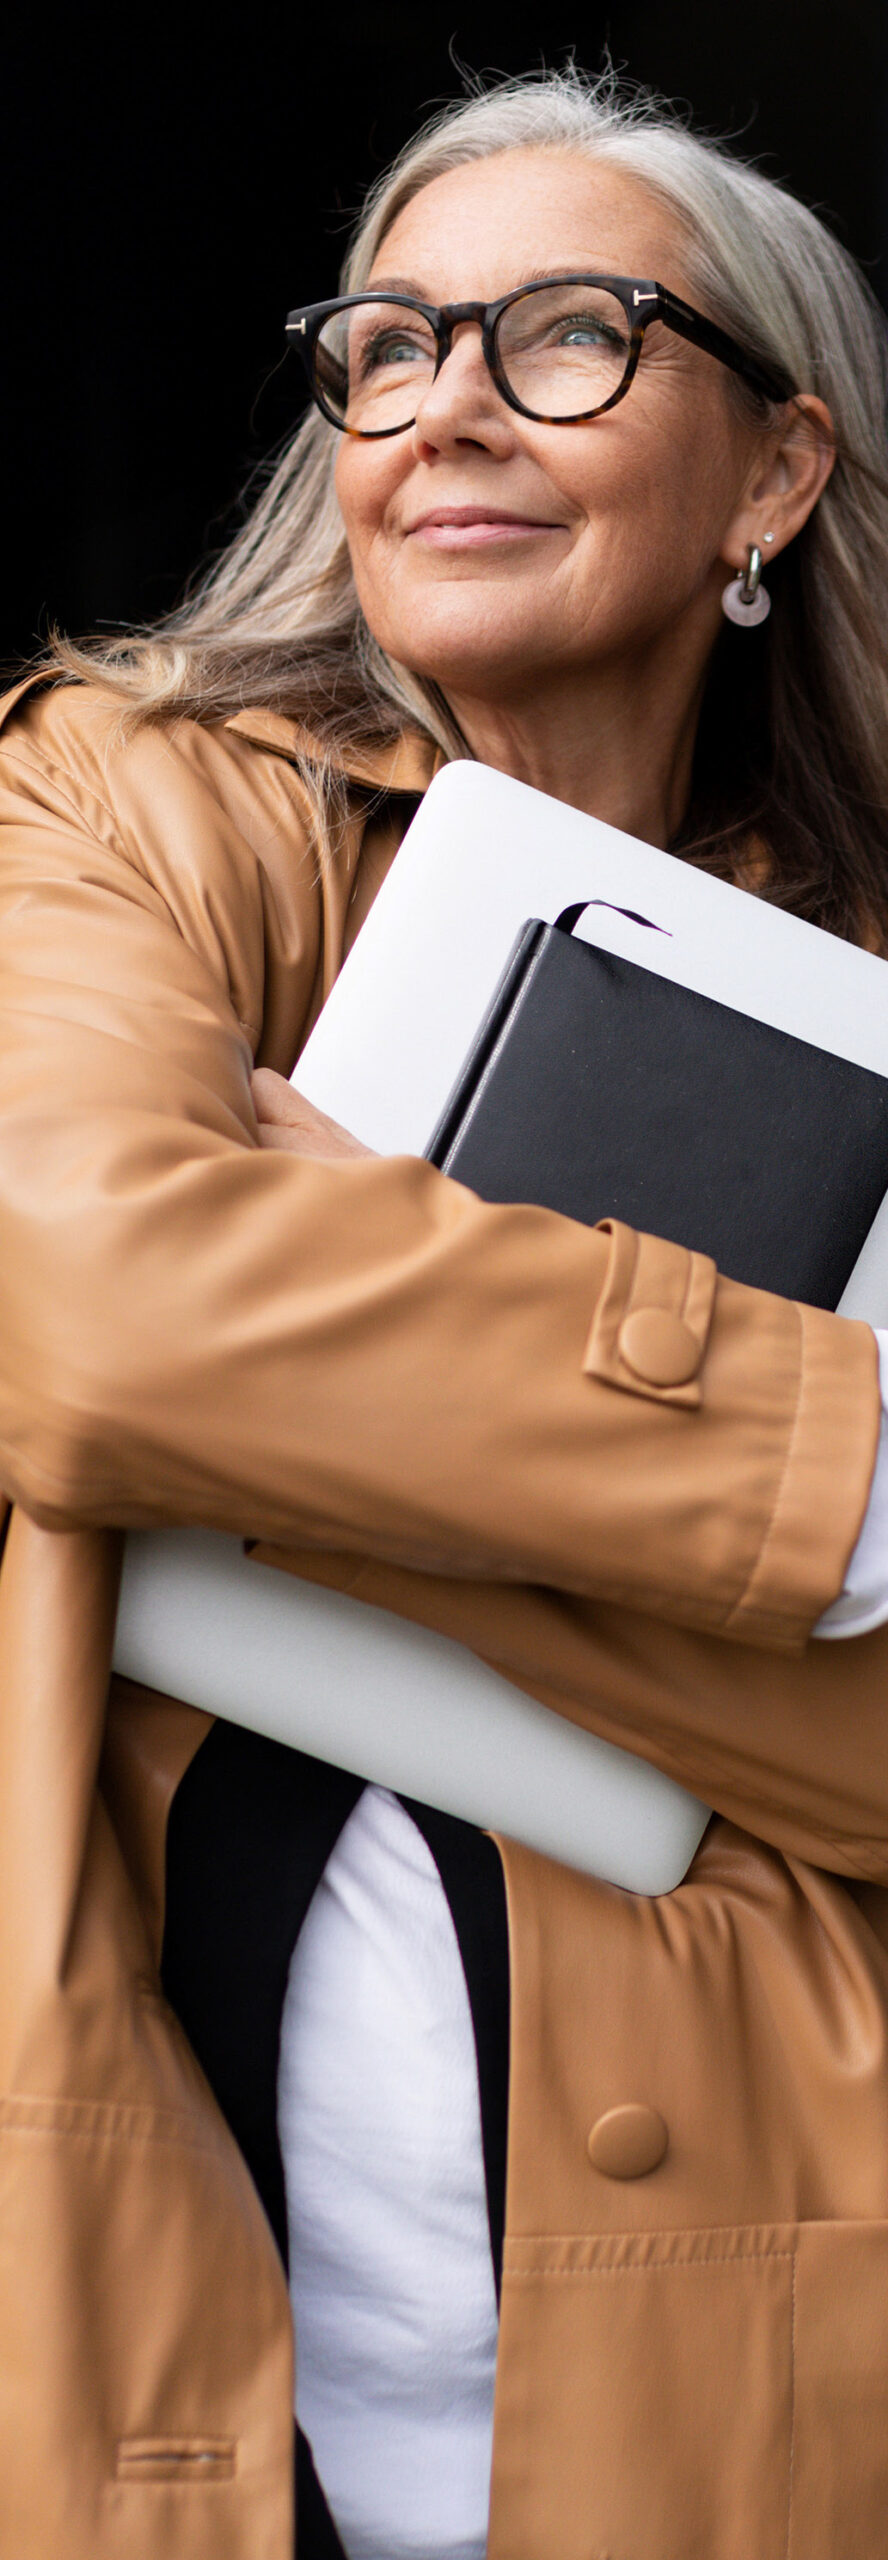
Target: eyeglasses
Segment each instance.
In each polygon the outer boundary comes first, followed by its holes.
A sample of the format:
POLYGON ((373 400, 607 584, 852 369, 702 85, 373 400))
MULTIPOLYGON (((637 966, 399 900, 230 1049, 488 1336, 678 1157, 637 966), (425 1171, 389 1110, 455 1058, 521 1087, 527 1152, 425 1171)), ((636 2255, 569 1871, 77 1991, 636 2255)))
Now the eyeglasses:
POLYGON ((450 354, 455 328, 467 322, 480 326, 483 356, 500 396, 517 413, 544 423, 582 423, 613 407, 627 393, 635 375, 647 329, 655 320, 723 363, 769 401, 783 403, 794 395, 790 378, 749 355, 732 337, 655 281, 593 274, 570 274, 518 287, 492 303, 470 302, 434 306, 402 293, 361 293, 307 306, 289 313, 285 332, 303 360, 314 400, 331 424, 354 437, 384 437, 402 432, 414 422, 418 402, 450 354))

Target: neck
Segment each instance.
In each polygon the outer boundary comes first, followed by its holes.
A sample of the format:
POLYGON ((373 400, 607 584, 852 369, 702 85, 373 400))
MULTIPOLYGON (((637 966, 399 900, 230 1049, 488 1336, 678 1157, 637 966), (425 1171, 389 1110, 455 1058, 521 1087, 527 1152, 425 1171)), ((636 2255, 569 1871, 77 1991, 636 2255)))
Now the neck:
POLYGON ((636 666, 631 671, 622 666, 555 674, 539 671, 496 699, 447 688, 447 701, 475 758, 647 842, 664 848, 674 836, 687 807, 705 669, 689 671, 685 665, 636 666))

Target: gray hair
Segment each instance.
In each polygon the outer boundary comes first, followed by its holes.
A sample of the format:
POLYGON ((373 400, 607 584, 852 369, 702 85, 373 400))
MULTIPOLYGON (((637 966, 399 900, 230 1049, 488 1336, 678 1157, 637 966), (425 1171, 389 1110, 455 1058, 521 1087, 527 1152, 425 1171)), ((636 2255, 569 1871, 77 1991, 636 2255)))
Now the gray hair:
MULTIPOLYGON (((436 113, 371 191, 345 261, 341 289, 360 291, 395 215, 431 180, 462 165, 521 148, 582 154, 637 178, 684 227, 688 283, 696 300, 752 354, 827 401, 836 425, 837 466, 803 533, 769 572, 774 612, 755 644, 726 630, 716 644, 701 724, 690 810, 675 848, 724 873, 748 877, 768 894, 842 933, 880 938, 888 927, 888 489, 885 476, 888 361, 884 316, 859 269, 819 218, 786 190, 717 142, 691 132, 673 109, 607 74, 590 79, 573 68, 474 86, 468 96, 436 113)), ((468 752, 440 692, 385 656, 360 614, 334 482, 337 431, 312 409, 270 472, 238 535, 173 614, 122 642, 57 643, 51 662, 58 673, 104 678, 141 715, 217 719, 255 702, 285 711, 303 724, 313 740, 304 768, 319 810, 328 807, 348 745, 418 727, 450 757, 468 752)), ((728 376, 728 393, 766 421, 767 404, 728 376)))

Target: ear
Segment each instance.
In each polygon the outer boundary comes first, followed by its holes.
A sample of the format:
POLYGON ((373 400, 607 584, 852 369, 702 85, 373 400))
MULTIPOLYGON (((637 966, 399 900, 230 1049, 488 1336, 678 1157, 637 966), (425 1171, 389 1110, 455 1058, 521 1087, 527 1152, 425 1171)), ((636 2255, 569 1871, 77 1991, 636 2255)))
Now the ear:
POLYGON ((745 568, 750 544, 758 545, 767 563, 801 531, 818 501, 834 467, 836 457, 835 428, 827 405, 813 394, 801 393, 786 405, 776 426, 761 439, 740 501, 726 530, 720 556, 736 573, 745 568))

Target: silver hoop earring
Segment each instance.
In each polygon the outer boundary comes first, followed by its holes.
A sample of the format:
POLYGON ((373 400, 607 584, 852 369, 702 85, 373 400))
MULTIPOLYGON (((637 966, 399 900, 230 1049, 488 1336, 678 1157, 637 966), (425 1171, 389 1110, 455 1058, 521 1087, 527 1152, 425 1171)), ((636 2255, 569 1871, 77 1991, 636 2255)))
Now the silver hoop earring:
POLYGON ((753 627, 764 622, 770 613, 771 598, 761 579, 762 553, 757 544, 749 544, 746 569, 729 582, 722 593, 722 609, 727 618, 741 627, 753 627))

